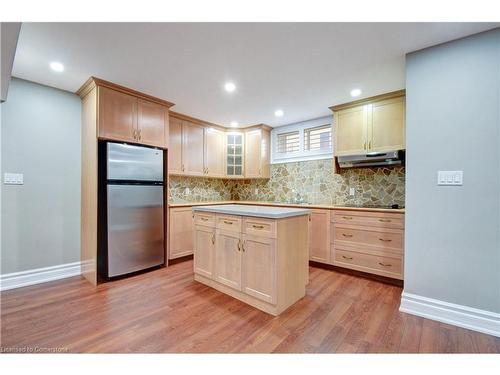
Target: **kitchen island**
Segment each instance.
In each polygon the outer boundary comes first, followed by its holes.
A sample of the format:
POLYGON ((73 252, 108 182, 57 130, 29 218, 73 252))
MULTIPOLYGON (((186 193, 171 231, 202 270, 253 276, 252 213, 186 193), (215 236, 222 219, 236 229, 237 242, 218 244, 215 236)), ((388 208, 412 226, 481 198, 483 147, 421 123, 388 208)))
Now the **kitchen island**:
POLYGON ((308 281, 308 233, 309 209, 246 205, 212 205, 193 207, 194 233, 194 279, 272 315, 278 315, 300 299, 305 296, 305 288, 308 281))

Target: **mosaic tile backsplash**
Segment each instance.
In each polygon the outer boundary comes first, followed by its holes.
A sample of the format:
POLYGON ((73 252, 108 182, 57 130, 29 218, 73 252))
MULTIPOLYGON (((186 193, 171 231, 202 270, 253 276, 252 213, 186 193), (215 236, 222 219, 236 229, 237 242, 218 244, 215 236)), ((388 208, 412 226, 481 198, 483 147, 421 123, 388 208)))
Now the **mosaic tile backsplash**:
POLYGON ((333 171, 332 158, 314 161, 287 163, 271 165, 271 178, 267 180, 225 180, 187 177, 170 177, 170 201, 239 200, 254 200, 288 202, 299 197, 310 203, 317 204, 365 204, 386 205, 395 204, 404 205, 405 193, 405 167, 349 169, 341 170, 334 175, 333 171), (355 196, 349 196, 349 187, 355 188, 355 196), (187 186, 190 190, 189 195, 184 191, 187 186))

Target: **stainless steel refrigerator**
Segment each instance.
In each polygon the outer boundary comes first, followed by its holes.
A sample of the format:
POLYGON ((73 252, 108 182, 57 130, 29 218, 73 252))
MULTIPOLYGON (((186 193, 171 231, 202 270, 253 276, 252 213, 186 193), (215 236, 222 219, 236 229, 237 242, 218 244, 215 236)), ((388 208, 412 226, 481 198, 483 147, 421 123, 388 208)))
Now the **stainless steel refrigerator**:
POLYGON ((102 268, 107 278, 120 276, 164 264, 164 219, 163 150, 120 143, 106 142, 105 147, 105 186, 102 186, 102 192, 105 196, 102 217, 104 222, 102 244, 105 249, 105 254, 102 268))

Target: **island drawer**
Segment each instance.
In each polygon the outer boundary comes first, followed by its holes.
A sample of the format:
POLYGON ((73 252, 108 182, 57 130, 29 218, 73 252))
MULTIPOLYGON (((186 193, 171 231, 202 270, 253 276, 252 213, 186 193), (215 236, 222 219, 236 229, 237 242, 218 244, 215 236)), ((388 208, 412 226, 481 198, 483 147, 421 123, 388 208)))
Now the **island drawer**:
POLYGON ((365 245, 380 249, 386 249, 394 252, 403 253, 403 231, 399 229, 372 227, 358 227, 350 225, 340 224, 333 223, 332 228, 332 242, 337 243, 345 243, 351 245, 365 245))
POLYGON ((240 216, 226 215, 218 215, 220 214, 216 215, 216 228, 219 229, 227 230, 237 232, 241 232, 242 224, 242 220, 240 216))
POLYGON ((352 269, 364 272, 372 273, 388 277, 399 279, 403 279, 403 264, 402 257, 394 256, 385 256, 375 255, 357 251, 344 249, 339 249, 337 246, 333 251, 333 263, 338 266, 352 269))
POLYGON ((332 222, 337 223, 366 226, 372 226, 386 228, 391 228, 404 229, 404 215, 400 213, 372 212, 368 212, 348 210, 334 210, 331 219, 332 222))
POLYGON ((248 217, 244 219, 243 229, 243 233, 251 235, 259 236, 263 237, 276 238, 276 221, 271 219, 256 218, 248 217))
POLYGON ((215 214, 206 212, 195 212, 194 215, 194 221, 195 225, 200 225, 204 226, 215 227, 215 214))

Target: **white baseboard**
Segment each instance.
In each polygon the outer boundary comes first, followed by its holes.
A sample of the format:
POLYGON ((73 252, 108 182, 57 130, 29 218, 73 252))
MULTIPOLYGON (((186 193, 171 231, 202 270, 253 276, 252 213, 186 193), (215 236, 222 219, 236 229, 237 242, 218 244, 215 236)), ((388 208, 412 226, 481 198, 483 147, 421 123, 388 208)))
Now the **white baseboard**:
POLYGON ((403 291, 401 299, 400 311, 449 324, 472 330, 500 337, 500 314, 456 304, 446 302, 413 294, 407 293, 403 291))
POLYGON ((0 275, 0 291, 12 289, 51 281, 65 278, 80 275, 81 273, 81 262, 71 263, 36 269, 0 275))

